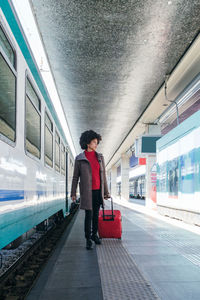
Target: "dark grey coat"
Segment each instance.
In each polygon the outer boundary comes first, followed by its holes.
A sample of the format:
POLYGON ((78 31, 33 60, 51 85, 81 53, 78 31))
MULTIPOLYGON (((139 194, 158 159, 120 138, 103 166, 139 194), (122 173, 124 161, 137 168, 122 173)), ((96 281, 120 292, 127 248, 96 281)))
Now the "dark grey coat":
MULTIPOLYGON (((71 197, 76 195, 76 191, 79 179, 80 178, 79 186, 80 192, 80 209, 91 210, 92 210, 92 171, 91 166, 89 161, 86 157, 84 151, 83 152, 76 156, 72 181, 71 192, 71 197)), ((100 165, 100 186, 102 199, 102 203, 104 206, 104 198, 110 197, 108 190, 105 171, 105 165, 104 158, 102 154, 95 151, 100 165)))

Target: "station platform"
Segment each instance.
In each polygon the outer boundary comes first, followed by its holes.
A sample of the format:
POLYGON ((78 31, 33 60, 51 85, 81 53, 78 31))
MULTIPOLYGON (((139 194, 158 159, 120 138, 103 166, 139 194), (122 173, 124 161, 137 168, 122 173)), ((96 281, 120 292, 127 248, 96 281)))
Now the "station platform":
MULTIPOLYGON (((167 300, 200 299, 200 235, 167 223, 156 218, 123 206, 114 203, 114 209, 120 209, 122 214, 122 240, 108 239, 102 239, 102 245, 94 245, 92 250, 85 249, 85 241, 83 229, 84 219, 84 210, 79 210, 69 232, 64 233, 55 251, 46 265, 36 283, 33 287, 26 299, 30 300, 37 299, 43 300, 50 299, 96 300, 103 299, 117 300, 130 299, 162 299, 167 300)), ((105 206, 109 207, 109 200, 105 206)))

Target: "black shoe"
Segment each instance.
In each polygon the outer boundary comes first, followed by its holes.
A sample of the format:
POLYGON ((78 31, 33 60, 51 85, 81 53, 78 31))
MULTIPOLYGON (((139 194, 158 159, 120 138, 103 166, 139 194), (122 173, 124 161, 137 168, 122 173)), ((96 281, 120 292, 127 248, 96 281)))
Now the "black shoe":
POLYGON ((93 245, 91 244, 93 244, 91 239, 86 239, 86 249, 89 250, 93 249, 93 245))
POLYGON ((101 241, 97 235, 92 235, 91 239, 96 243, 94 244, 101 244, 101 241))

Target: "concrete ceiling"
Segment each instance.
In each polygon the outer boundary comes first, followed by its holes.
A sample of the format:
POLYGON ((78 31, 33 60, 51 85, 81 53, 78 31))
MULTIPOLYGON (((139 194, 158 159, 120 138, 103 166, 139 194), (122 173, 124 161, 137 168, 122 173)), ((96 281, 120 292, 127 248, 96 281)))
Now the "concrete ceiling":
POLYGON ((200 26, 200 1, 176 0, 167 1, 163 0, 109 0, 104 1, 74 0, 32 0, 32 6, 49 60, 70 129, 77 154, 81 151, 79 140, 81 133, 86 130, 92 129, 102 135, 102 141, 97 150, 103 153, 107 162, 109 160, 154 96, 163 83, 166 74, 170 73, 198 33, 200 26))

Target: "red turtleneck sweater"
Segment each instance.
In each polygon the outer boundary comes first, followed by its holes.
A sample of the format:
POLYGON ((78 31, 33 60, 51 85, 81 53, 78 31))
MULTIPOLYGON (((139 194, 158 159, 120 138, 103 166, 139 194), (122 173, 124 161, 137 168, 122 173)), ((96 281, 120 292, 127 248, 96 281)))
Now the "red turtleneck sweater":
POLYGON ((100 189, 100 166, 97 158, 96 153, 95 151, 89 151, 85 150, 85 155, 88 160, 89 160, 92 170, 92 190, 95 190, 100 189))

